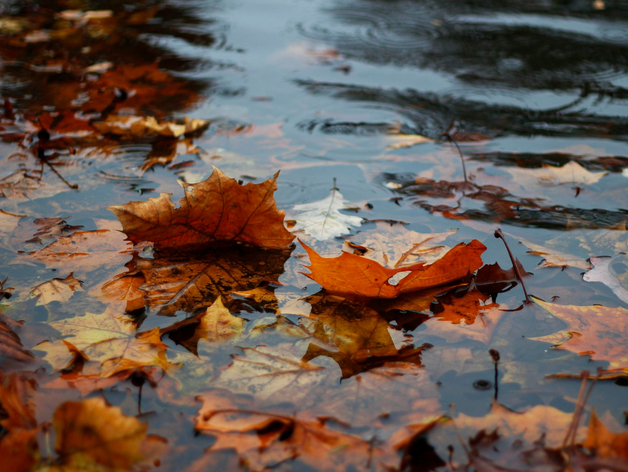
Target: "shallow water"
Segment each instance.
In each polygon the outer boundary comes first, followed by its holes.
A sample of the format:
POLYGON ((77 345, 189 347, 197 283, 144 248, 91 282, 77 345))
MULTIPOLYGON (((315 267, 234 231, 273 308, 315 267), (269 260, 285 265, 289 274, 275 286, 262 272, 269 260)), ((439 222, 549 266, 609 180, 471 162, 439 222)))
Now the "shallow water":
MULTIPOLYGON (((262 182, 279 170, 277 206, 290 212, 294 205, 321 200, 336 186, 364 223, 351 234, 376 230, 376 220, 403 222, 406 229, 426 233, 459 229, 447 244, 478 239, 487 246, 483 263, 511 267, 505 247, 492 233, 502 227, 516 256, 533 276, 525 278, 528 291, 541 298, 577 305, 626 306, 606 285, 582 281, 583 268, 537 267, 543 257, 529 254, 521 239, 543 245, 557 238, 554 246, 578 258, 615 255, 627 243, 625 231, 628 172, 628 8, 623 1, 530 1, 252 0, 215 1, 110 2, 50 1, 4 4, 4 18, 34 17, 43 30, 54 30, 45 16, 68 8, 143 13, 156 6, 151 18, 69 42, 57 40, 0 45, 0 95, 11 102, 17 119, 4 118, 0 148, 1 210, 31 218, 62 218, 85 231, 118 228, 116 218, 105 208, 170 192, 176 200, 184 194, 175 179, 193 184, 210 176, 213 166, 244 182, 262 182), (88 119, 112 104, 118 113, 213 120, 206 131, 174 143, 161 140, 106 137, 66 142, 67 133, 52 134, 46 152, 58 173, 36 160, 37 130, 33 116, 71 109, 88 119), (533 172, 545 165, 562 166, 573 160, 591 172, 608 172, 596 182, 546 182, 533 172), (80 73, 83 66, 107 61, 129 70, 125 79, 136 95, 115 102, 116 93, 99 74, 80 73), (457 149, 443 136, 453 122, 473 191, 462 191, 463 170, 457 149), (429 137, 432 141, 395 149, 396 133, 429 137), (17 187, 9 182, 17 171, 39 176, 17 187), (161 156, 166 164, 146 165, 149 159, 161 156), (594 239, 599 234, 609 235, 610 243, 594 239)), ((525 305, 520 285, 496 298, 506 311, 488 340, 450 340, 428 333, 419 314, 396 313, 388 331, 409 337, 415 347, 430 342, 434 347, 423 352, 421 362, 433 383, 437 383, 441 413, 454 403, 458 413, 482 417, 489 408, 495 391, 478 388, 478 380, 492 381, 494 366, 487 349, 497 349, 501 353, 499 401, 513 410, 548 404, 571 414, 581 384, 576 380, 551 380, 545 376, 609 365, 526 338, 551 334, 565 326, 538 307, 525 305)), ((22 341, 29 350, 46 337, 44 324, 88 312, 101 313, 100 282, 123 272, 131 257, 76 270, 86 287, 65 304, 36 305, 29 288, 53 277, 67 277, 72 267, 19 259, 15 251, 34 251, 6 233, 0 250, 4 271, 15 291, 4 314, 41 327, 22 341)), ((198 405, 180 405, 186 419, 178 419, 172 405, 159 394, 144 387, 142 410, 156 412, 148 418, 153 432, 190 447, 185 460, 191 464, 212 440, 193 436, 192 420, 198 405)), ((278 272, 277 309, 295 324, 313 314, 305 298, 321 288, 300 274, 304 251, 298 246, 278 272)), ((204 353, 213 366, 201 381, 191 369, 180 375, 187 396, 216 387, 212 382, 240 348, 228 345, 204 353)), ((607 380, 596 385, 588 404, 624 423, 626 385, 607 380)), ((132 415, 138 392, 127 382, 102 392, 107 399, 132 415)), ((149 310, 142 315, 142 329, 166 328, 206 304, 159 316, 149 310)), ((270 324, 268 307, 241 301, 232 310, 250 323, 270 324)), ((340 392, 359 381, 336 364, 321 363, 332 369, 340 392)), ((339 254, 345 237, 326 242, 307 241, 326 255, 339 254)), ((247 339, 236 346, 276 345, 287 340, 272 332, 265 338, 247 339)), ((165 335, 163 340, 180 360, 184 350, 165 335)), ((363 438, 376 433, 364 426, 359 431, 363 438)), ((433 445, 446 458, 445 443, 433 445)), ((277 409, 267 401, 260 408, 277 409)))

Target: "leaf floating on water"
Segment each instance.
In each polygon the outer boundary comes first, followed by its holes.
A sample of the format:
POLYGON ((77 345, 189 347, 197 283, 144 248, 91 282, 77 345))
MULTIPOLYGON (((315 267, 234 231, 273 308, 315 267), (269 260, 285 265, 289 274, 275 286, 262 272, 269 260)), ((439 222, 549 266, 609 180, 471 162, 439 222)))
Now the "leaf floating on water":
POLYGON ((609 172, 593 172, 589 171, 576 161, 571 161, 561 167, 544 164, 542 168, 533 169, 523 168, 505 168, 505 170, 512 174, 514 178, 518 183, 525 182, 526 180, 545 185, 575 184, 580 185, 589 185, 597 183, 604 176, 609 172))
POLYGON ((74 277, 72 273, 64 279, 56 278, 38 285, 31 292, 32 295, 38 297, 37 305, 45 305, 54 301, 62 302, 66 302, 71 298, 75 291, 80 291, 84 290, 81 288, 82 282, 74 277))
POLYGON ((554 348, 567 350, 583 355, 590 355, 593 360, 604 360, 610 362, 611 369, 628 369, 628 348, 626 344, 625 333, 628 333, 628 310, 622 307, 612 308, 597 306, 584 306, 562 305, 551 303, 532 297, 533 301, 569 325, 568 327, 555 333, 544 336, 529 338, 538 341, 552 343, 554 348))
POLYGON ((151 135, 157 135, 165 137, 176 138, 202 130, 208 127, 211 121, 206 120, 184 118, 183 123, 163 121, 158 121, 153 117, 111 115, 104 121, 92 123, 93 125, 100 133, 132 137, 141 137, 151 135))
POLYGON ((146 241, 152 242, 157 250, 164 249, 196 249, 201 246, 240 242, 268 248, 283 248, 288 246, 294 238, 285 228, 283 224, 285 212, 277 208, 273 195, 277 188, 276 181, 278 173, 272 178, 260 184, 249 183, 242 186, 234 179, 228 177, 215 167, 210 177, 205 181, 195 184, 187 184, 180 182, 186 194, 180 200, 180 208, 175 208, 168 194, 163 193, 157 198, 152 198, 147 202, 134 202, 109 207, 116 215, 122 224, 124 233, 135 243, 146 241))
POLYGON ((467 244, 461 243, 453 248, 439 260, 430 265, 420 263, 407 267, 389 269, 370 259, 344 252, 336 258, 323 258, 310 247, 301 242, 309 256, 311 265, 306 267, 312 272, 306 275, 330 292, 344 295, 371 298, 393 298, 402 293, 416 291, 447 284, 471 274, 482 265, 481 255, 487 248, 476 239, 467 244), (389 279, 398 273, 409 271, 396 285, 389 284, 389 279))
POLYGON ((624 253, 613 257, 591 257, 590 261, 593 266, 588 272, 583 275, 583 279, 587 282, 601 282, 611 289, 619 299, 628 304, 628 273, 627 268, 628 258, 624 253))
POLYGON ((55 450, 62 457, 64 462, 75 470, 128 470, 135 464, 143 460, 144 456, 141 452, 141 446, 146 437, 148 425, 135 418, 124 415, 119 407, 107 406, 102 398, 92 398, 78 402, 67 402, 60 405, 54 413, 53 424, 56 434, 55 450))
POLYGON ((342 194, 338 190, 333 189, 330 195, 322 200, 304 204, 295 205, 293 210, 299 214, 295 217, 296 225, 290 230, 293 232, 298 231, 302 231, 318 240, 326 240, 346 234, 350 232, 352 227, 359 227, 362 222, 362 218, 356 216, 346 215, 339 211, 348 205, 342 194))

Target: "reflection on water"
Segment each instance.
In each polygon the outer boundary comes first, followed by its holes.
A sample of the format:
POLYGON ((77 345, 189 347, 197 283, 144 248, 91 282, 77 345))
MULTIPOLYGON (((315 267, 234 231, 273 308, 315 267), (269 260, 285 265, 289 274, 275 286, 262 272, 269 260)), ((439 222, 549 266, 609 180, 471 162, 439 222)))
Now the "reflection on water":
MULTIPOLYGON (((160 458, 163 470, 237 469, 233 449, 237 449, 250 467, 305 471, 318 464, 285 449, 322 428, 342 466, 349 467, 351 455, 342 448, 370 451, 366 469, 433 470, 445 467, 448 443, 455 444, 455 460, 465 462, 456 439, 435 435, 407 438, 453 403, 467 417, 484 416, 498 392, 504 405, 522 410, 541 405, 572 413, 579 386, 569 380, 549 381, 547 375, 609 365, 529 339, 565 329, 562 322, 532 305, 523 305, 519 282, 504 269, 512 266, 494 232, 501 225, 523 267, 534 274, 525 278, 530 293, 580 305, 622 305, 609 287, 580 278, 589 258, 626 252, 626 180, 628 165, 628 4, 615 0, 472 1, 458 0, 192 0, 27 0, 0 4, 0 259, 10 280, 0 286, 0 330, 13 344, 13 357, 0 357, 0 374, 27 369, 40 395, 102 395, 129 415, 148 411, 149 432, 166 438, 171 450, 160 458), (169 257, 144 247, 128 248, 108 207, 173 192, 175 202, 182 193, 177 181, 196 183, 211 174, 214 165, 242 182, 260 182, 281 169, 276 196, 279 209, 322 200, 336 187, 363 223, 352 235, 323 242, 304 240, 325 255, 338 254, 346 238, 359 253, 363 241, 384 241, 406 257, 411 234, 426 240, 434 233, 452 234, 438 251, 477 238, 488 247, 485 260, 492 297, 470 290, 463 314, 455 306, 467 289, 428 291, 370 303, 328 295, 302 274, 306 260, 301 247, 278 254, 247 248, 169 257), (71 353, 60 338, 90 345, 78 333, 55 331, 75 319, 108 319, 113 312, 119 325, 112 331, 133 346, 152 339, 144 354, 119 355, 124 376, 103 379, 95 361, 71 353), (225 440, 205 454, 202 450, 216 442, 191 435, 200 393, 206 407, 239 409, 256 426, 229 437, 269 440, 267 450, 225 440), (178 137, 103 131, 102 122, 121 116, 168 123, 188 117, 207 120, 205 127, 178 137), (31 291, 49 281, 74 281, 63 302, 42 303, 31 291), (219 324, 209 325, 203 314, 219 299, 229 310, 219 324), (133 361, 156 353, 147 364, 138 367, 133 361), (46 359, 39 342, 51 340, 46 359), (491 349, 500 350, 498 373, 491 349), (381 229, 394 222, 397 236, 381 229), (216 340, 227 325, 230 339, 216 340)), ((619 384, 599 382, 588 404, 619 418, 624 410, 619 384)), ((38 419, 51 417, 50 406, 38 399, 38 419)), ((205 428, 217 434, 208 416, 205 428)))

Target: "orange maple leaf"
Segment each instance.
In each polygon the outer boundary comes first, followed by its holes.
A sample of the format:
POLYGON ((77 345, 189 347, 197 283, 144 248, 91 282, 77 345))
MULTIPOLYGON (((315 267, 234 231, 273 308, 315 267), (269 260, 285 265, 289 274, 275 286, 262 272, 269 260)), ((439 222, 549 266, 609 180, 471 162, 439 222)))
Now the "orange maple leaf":
POLYGON ((340 256, 333 258, 324 258, 311 248, 300 241, 309 256, 311 265, 306 267, 312 272, 307 276, 324 287, 327 291, 343 295, 371 298, 393 298, 404 293, 421 290, 446 284, 462 278, 478 269, 482 264, 481 254, 486 250, 485 246, 476 239, 467 244, 461 243, 454 247, 439 260, 430 265, 420 263, 398 269, 389 269, 370 259, 345 252, 340 256), (399 272, 410 272, 393 286, 388 280, 399 272))
POLYGON ((182 249, 201 246, 209 246, 227 242, 242 242, 267 248, 282 248, 288 246, 294 238, 285 228, 283 223, 285 212, 277 208, 273 195, 277 188, 276 183, 277 174, 272 178, 259 184, 249 183, 243 186, 234 179, 228 177, 215 167, 212 175, 205 181, 195 184, 179 183, 184 187, 185 195, 180 201, 180 207, 175 209, 169 194, 162 193, 159 198, 152 198, 147 202, 134 202, 109 207, 116 215, 122 224, 123 230, 132 242, 152 241, 156 249, 182 249))

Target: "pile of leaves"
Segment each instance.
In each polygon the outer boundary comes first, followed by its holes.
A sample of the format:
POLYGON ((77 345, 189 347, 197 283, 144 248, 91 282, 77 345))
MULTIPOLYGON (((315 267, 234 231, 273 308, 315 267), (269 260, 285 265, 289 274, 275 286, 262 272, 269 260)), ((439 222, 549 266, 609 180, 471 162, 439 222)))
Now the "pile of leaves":
MULTIPOLYGON (((587 412, 588 379, 625 381, 628 376, 628 311, 620 306, 577 306, 531 298, 508 306, 501 295, 521 286, 529 274, 517 259, 507 269, 481 260, 495 228, 479 239, 460 241, 455 231, 418 233, 395 221, 368 221, 354 214, 335 185, 327 198, 279 210, 275 198, 279 173, 260 183, 242 183, 215 168, 208 178, 194 184, 180 179, 183 195, 176 206, 171 194, 110 206, 110 217, 102 217, 102 201, 85 203, 95 214, 73 226, 68 218, 45 216, 50 206, 35 207, 31 201, 84 191, 83 167, 109 160, 114 149, 137 143, 146 144, 145 160, 137 165, 138 176, 157 166, 175 169, 178 154, 203 154, 194 142, 212 127, 212 120, 176 115, 198 101, 204 85, 181 77, 157 61, 156 46, 142 42, 142 33, 170 33, 201 43, 214 39, 156 26, 173 14, 163 3, 139 2, 131 7, 96 10, 59 8, 64 2, 27 6, 0 18, 0 57, 14 60, 27 86, 44 92, 35 99, 4 97, 0 132, 1 144, 14 151, 0 159, 0 253, 5 271, 0 287, 0 455, 4 469, 17 472, 93 470, 104 472, 164 470, 438 470, 627 470, 628 437, 610 416, 587 412), (539 344, 555 353, 575 353, 603 366, 596 374, 576 368, 551 372, 557 385, 582 377, 581 395, 557 406, 541 398, 534 407, 513 411, 499 402, 498 391, 513 387, 513 360, 497 352, 512 342, 539 344), (480 416, 453 413, 442 399, 450 377, 461 383, 469 372, 477 392, 488 391, 490 409, 480 416), (521 340, 515 316, 535 316, 546 321, 546 331, 521 340), (115 62, 102 59, 113 50, 121 52, 115 62), (475 362, 491 365, 488 373, 471 365, 475 362)), ((515 197, 499 185, 438 181, 419 176, 382 175, 386 186, 430 212, 458 221, 538 223, 539 218, 571 215, 536 199, 515 197), (463 209, 462 200, 481 202, 481 209, 463 209)), ((625 273, 625 222, 616 211, 603 232, 590 233, 581 224, 577 240, 591 252, 605 240, 614 250, 608 257, 591 253, 590 263, 574 255, 560 237, 540 245, 521 240, 533 254, 545 258, 540 268, 588 270, 584 281, 604 283, 619 300, 628 303, 625 273)), ((582 186, 596 183, 606 171, 590 172, 575 162, 529 170, 530 180, 560 180, 566 168, 582 186)), ((390 150, 433 140, 405 134, 390 146, 390 150)), ((184 8, 174 13, 182 17, 194 15, 184 8)), ((573 355, 560 365, 577 366, 573 355)))

